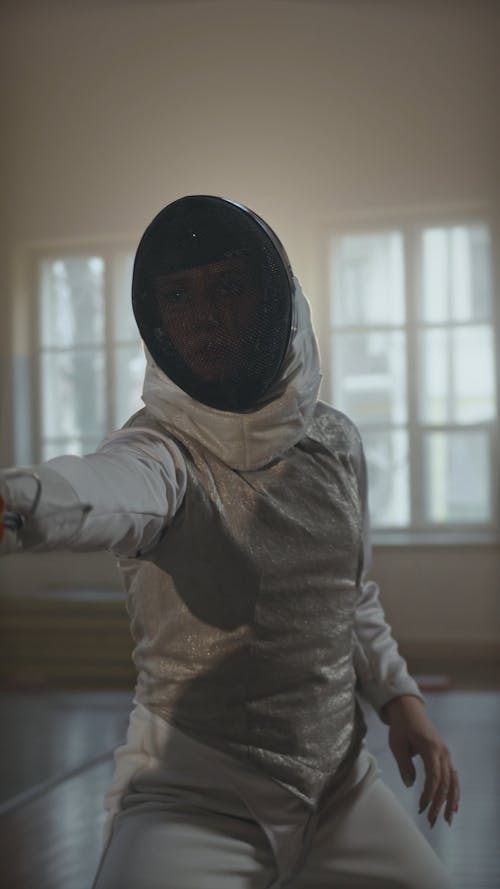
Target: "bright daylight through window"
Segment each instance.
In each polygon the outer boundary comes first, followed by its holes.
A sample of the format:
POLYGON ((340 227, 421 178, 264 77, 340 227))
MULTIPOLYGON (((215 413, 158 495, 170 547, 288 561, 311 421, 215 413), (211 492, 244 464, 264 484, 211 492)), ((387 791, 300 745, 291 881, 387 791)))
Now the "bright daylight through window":
POLYGON ((39 264, 38 289, 39 327, 40 459, 44 460, 65 453, 82 454, 92 452, 109 431, 122 425, 131 414, 143 405, 140 398, 145 365, 143 350, 131 308, 130 289, 133 255, 124 251, 105 251, 82 255, 62 255, 43 258, 39 264))
MULTIPOLYGON (((336 235, 331 244, 329 287, 330 339, 326 366, 330 360, 328 400, 356 422, 362 433, 369 471, 371 517, 374 531, 425 531, 443 529, 493 530, 496 523, 496 457, 498 424, 490 234, 486 223, 439 226, 410 225, 375 231, 336 235)), ((129 301, 133 256, 130 250, 107 249, 85 254, 55 254, 42 257, 38 265, 39 353, 39 426, 40 460, 64 453, 90 453, 110 430, 118 428, 142 404, 140 399, 145 359, 129 301)))
POLYGON ((334 237, 330 254, 330 397, 333 404, 352 418, 362 432, 369 470, 371 515, 373 529, 492 529, 496 520, 496 491, 495 444, 498 430, 490 235, 485 223, 440 226, 409 226, 393 230, 347 234, 334 237))

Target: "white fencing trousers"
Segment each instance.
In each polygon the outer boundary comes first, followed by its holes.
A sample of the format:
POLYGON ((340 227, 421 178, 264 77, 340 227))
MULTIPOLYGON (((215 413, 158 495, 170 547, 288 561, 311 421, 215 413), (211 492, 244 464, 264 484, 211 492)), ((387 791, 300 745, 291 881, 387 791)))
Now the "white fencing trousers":
POLYGON ((364 746, 346 779, 314 813, 292 793, 250 765, 192 739, 137 703, 131 715, 126 744, 115 752, 116 767, 113 782, 106 797, 105 845, 93 889, 277 889, 285 886, 289 889, 452 889, 452 885, 437 855, 382 779, 375 759, 364 746))

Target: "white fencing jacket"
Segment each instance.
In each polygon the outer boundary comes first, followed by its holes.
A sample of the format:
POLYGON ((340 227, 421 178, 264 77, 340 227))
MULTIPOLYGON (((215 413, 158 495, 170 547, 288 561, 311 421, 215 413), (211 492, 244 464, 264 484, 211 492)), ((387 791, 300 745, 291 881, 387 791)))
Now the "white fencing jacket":
MULTIPOLYGON (((297 325, 280 377, 266 401, 245 415, 218 411, 194 401, 167 378, 149 356, 143 394, 145 409, 103 441, 96 453, 82 457, 65 455, 32 468, 42 480, 42 497, 36 513, 23 532, 22 547, 38 552, 64 548, 76 551, 110 550, 117 555, 128 595, 139 677, 137 696, 141 705, 211 745, 245 757, 313 805, 330 777, 338 769, 363 733, 353 687, 379 712, 387 701, 407 693, 425 701, 401 656, 380 604, 378 584, 366 578, 371 560, 365 463, 359 433, 348 418, 317 400, 320 379, 318 351, 307 302, 295 278, 297 325), (238 640, 252 653, 255 676, 263 670, 258 658, 270 664, 274 687, 248 681, 247 698, 234 705, 240 715, 221 728, 221 716, 233 700, 229 672, 239 672, 232 658, 220 711, 204 724, 203 708, 189 689, 203 677, 211 658, 234 650, 235 628, 219 627, 186 598, 176 586, 174 551, 196 564, 196 551, 190 554, 190 542, 197 520, 193 515, 193 503, 202 515, 197 545, 201 547, 214 522, 221 528, 219 542, 229 559, 252 539, 249 575, 258 578, 250 592, 260 618, 240 623, 238 640), (290 590, 308 555, 324 567, 316 585, 305 580, 307 596, 290 590), (266 531, 266 567, 259 573, 258 515, 272 515, 266 531), (338 610, 325 613, 319 593, 329 582, 338 610), (309 654, 293 660, 302 624, 309 654), (179 679, 186 656, 198 665, 198 675, 188 672, 184 685, 179 679), (241 531, 243 502, 248 493, 245 522, 251 514, 257 522, 241 531), (294 694, 301 663, 305 670, 304 691, 294 694), (316 498, 315 516, 302 523, 311 498, 316 498), (325 619, 330 621, 331 652, 325 644, 325 619), (293 621, 297 621, 293 646, 285 631, 293 621), (87 503, 92 509, 80 522, 78 508, 87 503), (328 726, 334 727, 335 743, 327 743, 328 726), (278 583, 271 568, 277 559, 280 566, 278 583), (192 641, 183 654, 182 649, 182 633, 192 641), (341 708, 345 715, 333 726, 332 719, 341 708), (329 545, 329 508, 332 514, 332 541, 329 545), (290 647, 285 654, 279 647, 286 638, 290 647), (281 560, 281 551, 289 545, 289 557, 281 560), (330 549, 333 558, 322 560, 322 553, 330 549), (318 668, 318 651, 325 664, 318 668), (290 612, 279 611, 284 601, 290 612), (303 711, 303 726, 296 714, 303 711)), ((33 497, 33 482, 28 478, 10 478, 0 473, 0 490, 10 508, 26 514, 33 497)), ((213 688, 225 687, 215 668, 213 688)), ((202 583, 194 568, 193 584, 202 583)))

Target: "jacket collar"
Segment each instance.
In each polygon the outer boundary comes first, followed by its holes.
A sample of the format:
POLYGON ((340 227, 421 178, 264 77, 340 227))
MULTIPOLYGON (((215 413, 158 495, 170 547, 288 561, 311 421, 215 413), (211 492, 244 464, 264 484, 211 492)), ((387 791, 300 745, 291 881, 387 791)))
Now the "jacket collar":
POLYGON ((174 438, 176 434, 201 445, 233 469, 243 471, 254 470, 262 467, 297 443, 303 436, 312 418, 321 380, 318 345, 312 328, 309 303, 303 293, 298 279, 294 278, 294 295, 297 323, 297 330, 289 346, 280 378, 275 383, 264 404, 251 412, 241 414, 217 410, 196 401, 172 382, 156 364, 146 349, 147 366, 142 397, 147 410, 174 438))

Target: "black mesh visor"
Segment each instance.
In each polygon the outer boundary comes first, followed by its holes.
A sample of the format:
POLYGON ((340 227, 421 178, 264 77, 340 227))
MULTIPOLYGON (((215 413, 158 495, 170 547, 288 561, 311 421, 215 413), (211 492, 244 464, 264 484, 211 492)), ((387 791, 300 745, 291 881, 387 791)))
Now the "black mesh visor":
POLYGON ((186 196, 165 207, 148 226, 140 242, 135 258, 132 288, 133 311, 142 337, 154 360, 173 382, 198 401, 222 410, 241 412, 251 410, 265 395, 279 375, 291 336, 292 320, 292 275, 288 259, 279 239, 261 218, 247 208, 222 198, 209 196, 186 196))

